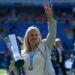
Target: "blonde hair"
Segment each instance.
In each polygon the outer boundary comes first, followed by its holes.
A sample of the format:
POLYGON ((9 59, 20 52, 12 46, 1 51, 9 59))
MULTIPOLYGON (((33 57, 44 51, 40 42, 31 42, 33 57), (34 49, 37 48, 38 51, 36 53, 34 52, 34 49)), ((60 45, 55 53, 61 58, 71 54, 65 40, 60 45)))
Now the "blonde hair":
POLYGON ((31 31, 32 30, 34 30, 39 34, 40 38, 39 38, 41 41, 41 36, 40 32, 38 28, 34 26, 30 26, 27 30, 24 37, 24 45, 25 53, 28 53, 30 46, 29 48, 29 44, 28 40, 29 34, 31 31))
POLYGON ((61 42, 60 38, 55 38, 55 39, 54 45, 55 47, 57 42, 61 42))
POLYGON ((60 38, 56 38, 55 41, 56 42, 60 42, 61 41, 60 38))

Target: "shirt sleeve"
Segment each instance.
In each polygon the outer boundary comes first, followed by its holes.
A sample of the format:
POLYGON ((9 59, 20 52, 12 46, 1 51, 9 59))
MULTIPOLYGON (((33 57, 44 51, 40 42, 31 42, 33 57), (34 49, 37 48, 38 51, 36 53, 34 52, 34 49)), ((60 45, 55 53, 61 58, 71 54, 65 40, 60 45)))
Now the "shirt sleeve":
POLYGON ((52 49, 56 35, 56 20, 53 20, 49 22, 48 20, 48 34, 45 40, 46 40, 46 44, 48 47, 48 48, 52 49))

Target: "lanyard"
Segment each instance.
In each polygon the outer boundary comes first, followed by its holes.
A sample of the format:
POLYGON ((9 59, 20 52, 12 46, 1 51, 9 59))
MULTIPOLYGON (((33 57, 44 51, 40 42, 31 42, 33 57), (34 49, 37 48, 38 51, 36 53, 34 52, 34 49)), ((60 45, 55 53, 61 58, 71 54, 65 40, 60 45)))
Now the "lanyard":
POLYGON ((32 52, 29 52, 29 58, 30 62, 29 66, 29 70, 33 70, 33 62, 34 52, 30 51, 32 52))

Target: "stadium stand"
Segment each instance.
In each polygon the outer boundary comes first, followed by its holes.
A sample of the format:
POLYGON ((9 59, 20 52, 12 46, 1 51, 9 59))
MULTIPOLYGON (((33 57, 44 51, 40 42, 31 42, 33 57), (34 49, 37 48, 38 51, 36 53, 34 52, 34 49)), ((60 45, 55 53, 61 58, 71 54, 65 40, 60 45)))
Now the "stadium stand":
MULTIPOLYGON (((40 5, 24 5, 23 3, 23 5, 19 3, 14 3, 12 4, 1 4, 0 7, 0 11, 1 9, 0 14, 0 26, 3 26, 5 31, 5 33, 9 34, 9 32, 12 33, 14 33, 18 36, 24 37, 24 32, 26 31, 27 27, 31 25, 35 25, 40 29, 42 36, 42 38, 45 38, 47 34, 48 30, 47 32, 47 25, 46 21, 47 23, 46 15, 45 15, 43 7, 40 5), (42 31, 43 30, 45 31, 42 31)), ((73 17, 75 13, 74 14, 74 9, 75 5, 74 4, 66 3, 65 4, 61 3, 60 4, 54 3, 53 5, 53 9, 54 17, 56 18, 57 22, 57 35, 56 33, 57 37, 59 37, 60 38, 64 46, 64 42, 65 42, 67 46, 65 46, 68 50, 68 48, 70 49, 72 48, 72 44, 74 40, 75 40, 74 35, 74 31, 75 27, 73 27, 71 26, 74 26, 74 22, 71 21, 74 20, 74 17, 73 17), (68 37, 71 35, 67 35, 68 30, 67 32, 67 29, 65 33, 65 30, 64 32, 66 25, 68 29, 69 25, 72 27, 71 31, 72 31, 73 34, 70 36, 72 36, 74 37, 69 37, 71 38, 68 37)), ((71 32, 69 33, 71 34, 71 32)))

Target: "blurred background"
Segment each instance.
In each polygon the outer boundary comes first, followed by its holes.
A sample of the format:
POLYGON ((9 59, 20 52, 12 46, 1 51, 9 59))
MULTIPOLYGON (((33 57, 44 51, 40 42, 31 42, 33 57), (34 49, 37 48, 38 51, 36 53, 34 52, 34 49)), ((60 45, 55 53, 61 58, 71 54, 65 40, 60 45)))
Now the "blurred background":
MULTIPOLYGON (((24 37, 24 34, 28 26, 29 27, 31 25, 37 25, 35 26, 39 27, 40 30, 42 35, 42 38, 45 38, 48 32, 47 25, 47 19, 42 5, 41 4, 37 4, 22 2, 15 3, 11 2, 12 3, 0 3, 0 37, 4 36, 2 37, 4 37, 8 35, 10 33, 15 33, 17 36, 24 37)), ((53 12, 54 16, 57 21, 57 32, 56 36, 60 38, 65 49, 67 50, 72 48, 72 44, 75 40, 75 3, 53 3, 53 12)))
MULTIPOLYGON (((0 37, 1 37, 5 38, 8 34, 15 33, 17 37, 22 37, 23 39, 26 29, 31 25, 35 25, 40 29, 42 36, 42 38, 45 38, 48 32, 47 25, 47 19, 45 14, 44 9, 42 5, 42 3, 42 1, 44 5, 44 3, 48 3, 48 1, 49 1, 50 4, 50 2, 49 0, 48 0, 44 1, 44 2, 41 0, 39 3, 39 0, 37 1, 32 0, 32 2, 29 2, 29 0, 25 2, 26 1, 22 1, 16 0, 16 2, 13 0, 12 1, 8 0, 9 1, 0 0, 0 37)), ((66 56, 65 54, 66 57, 68 53, 68 55, 69 55, 73 47, 73 43, 75 42, 75 2, 51 2, 52 4, 53 6, 53 11, 54 17, 57 21, 57 30, 56 37, 59 37, 61 40, 61 42, 65 51, 66 56)))

